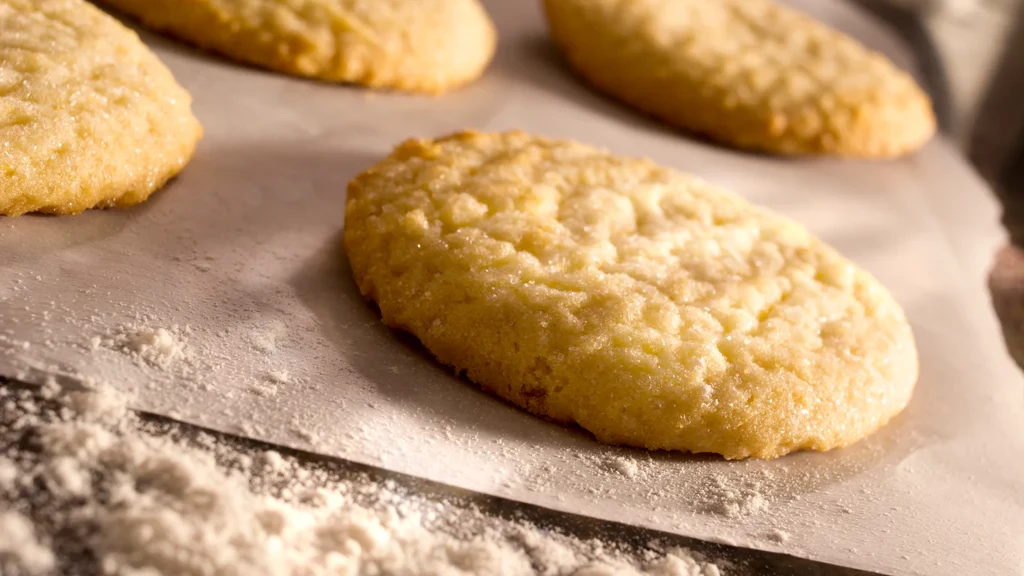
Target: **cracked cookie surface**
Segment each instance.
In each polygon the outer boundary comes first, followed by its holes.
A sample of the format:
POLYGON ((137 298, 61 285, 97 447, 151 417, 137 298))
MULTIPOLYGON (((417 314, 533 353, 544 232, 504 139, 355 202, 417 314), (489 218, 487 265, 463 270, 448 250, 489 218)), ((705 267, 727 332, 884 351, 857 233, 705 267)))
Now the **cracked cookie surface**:
POLYGON ((100 0, 104 4, 139 18, 144 24, 206 49, 245 63, 296 76, 416 92, 439 93, 475 80, 490 62, 496 46, 496 33, 491 21, 478 0, 100 0))
POLYGON ((140 203, 186 166, 203 131, 190 110, 191 98, 156 56, 130 30, 83 0, 5 0, 0 7, 0 214, 15 215, 36 211, 70 215, 92 207, 125 206, 140 203))
POLYGON ((734 147, 781 154, 830 154, 859 157, 895 157, 918 149, 935 133, 935 120, 929 99, 912 78, 880 54, 871 52, 856 41, 792 9, 767 0, 544 0, 550 31, 572 67, 591 85, 634 107, 676 126, 734 147))
POLYGON ((904 312, 881 284, 801 226, 697 179, 643 160, 622 158, 580 143, 544 139, 517 132, 495 134, 466 132, 434 140, 410 140, 349 184, 344 241, 360 292, 379 305, 385 323, 415 335, 435 356, 487 390, 535 414, 561 422, 576 422, 604 442, 650 448, 720 453, 728 458, 774 457, 799 449, 826 450, 854 442, 881 426, 907 404, 917 377, 917 352, 904 312))

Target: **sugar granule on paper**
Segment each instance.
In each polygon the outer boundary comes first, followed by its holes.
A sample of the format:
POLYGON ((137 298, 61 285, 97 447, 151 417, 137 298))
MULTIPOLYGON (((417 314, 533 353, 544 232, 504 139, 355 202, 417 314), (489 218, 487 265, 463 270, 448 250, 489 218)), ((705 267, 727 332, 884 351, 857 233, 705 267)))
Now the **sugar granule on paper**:
POLYGON ((595 541, 584 541, 526 523, 487 516, 472 507, 440 502, 401 488, 391 480, 379 481, 366 476, 342 477, 330 462, 310 465, 275 451, 247 449, 241 442, 154 418, 142 418, 126 409, 123 396, 102 385, 60 393, 48 401, 31 390, 0 386, 0 442, 18 448, 1 464, 26 480, 1 493, 0 506, 28 506, 37 525, 19 512, 5 518, 19 538, 11 551, 0 546, 0 562, 19 563, 2 574, 66 573, 74 561, 72 573, 124 575, 247 575, 395 574, 643 574, 717 576, 719 568, 684 550, 653 550, 643 558, 595 541), (39 543, 51 541, 55 549, 80 546, 71 560, 39 543), (67 541, 68 533, 82 538, 67 541))

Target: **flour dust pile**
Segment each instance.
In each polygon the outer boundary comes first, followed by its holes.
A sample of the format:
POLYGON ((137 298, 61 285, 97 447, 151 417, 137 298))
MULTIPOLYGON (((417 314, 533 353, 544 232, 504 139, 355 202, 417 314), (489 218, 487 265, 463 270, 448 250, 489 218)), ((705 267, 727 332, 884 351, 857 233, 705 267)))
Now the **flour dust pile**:
MULTIPOLYGON (((717 576, 725 571, 684 549, 667 549, 654 543, 641 551, 620 549, 594 540, 585 541, 527 523, 488 516, 465 502, 441 501, 408 491, 389 480, 374 480, 365 473, 354 474, 336 462, 305 461, 243 441, 154 418, 140 416, 126 409, 125 398, 108 386, 84 384, 72 390, 51 384, 37 390, 0 383, 0 576, 91 575, 172 576, 468 575, 572 574, 586 576, 653 574, 667 576, 717 576)), ((171 350, 159 334, 154 349, 171 350)))

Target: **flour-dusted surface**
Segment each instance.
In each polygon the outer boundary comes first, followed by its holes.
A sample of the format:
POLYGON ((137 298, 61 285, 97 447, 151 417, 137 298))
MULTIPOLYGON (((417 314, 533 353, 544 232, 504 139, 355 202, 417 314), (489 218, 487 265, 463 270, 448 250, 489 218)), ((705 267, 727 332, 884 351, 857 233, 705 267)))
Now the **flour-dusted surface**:
POLYGON ((0 571, 4 576, 60 574, 179 576, 214 574, 222 576, 361 574, 415 575, 434 574, 494 576, 540 574, 719 576, 724 569, 694 553, 654 542, 641 549, 620 548, 594 540, 584 540, 524 522, 484 514, 465 500, 437 501, 408 491, 391 480, 376 480, 328 461, 303 460, 241 441, 152 418, 141 418, 125 410, 125 398, 109 386, 92 384, 65 391, 52 382, 39 390, 0 384, 0 445, 8 447, 4 467, 11 469, 11 478, 0 485, 0 571))
MULTIPOLYGON (((579 87, 546 43, 537 3, 494 1, 488 7, 501 27, 502 45, 495 63, 478 83, 440 99, 418 99, 302 82, 228 65, 151 36, 144 36, 193 95, 207 134, 194 161, 172 186, 136 210, 91 212, 71 219, 22 218, 0 222, 0 373, 43 381, 47 375, 93 377, 132 391, 134 406, 216 429, 353 460, 467 489, 559 510, 886 572, 915 574, 1012 573, 1024 560, 1018 535, 1024 533, 1021 463, 1004 455, 1024 451, 1019 375, 1003 354, 999 334, 978 331, 972 319, 988 313, 983 300, 960 299, 961 273, 950 255, 970 261, 969 237, 949 243, 928 213, 938 199, 950 230, 977 216, 997 222, 981 184, 943 142, 937 140, 912 159, 893 163, 785 162, 724 152, 658 128, 579 87), (521 129, 553 137, 569 137, 689 172, 793 218, 879 278, 905 309, 918 341, 922 362, 921 383, 906 410, 881 432, 850 448, 823 454, 794 454, 772 463, 737 462, 601 446, 578 430, 550 425, 481 393, 442 369, 414 343, 388 332, 354 286, 339 243, 345 184, 405 138, 445 133, 469 127, 490 130, 521 129), (153 329, 190 326, 182 356, 162 368, 120 350, 90 344, 127 325, 153 329), (774 477, 757 489, 767 503, 759 512, 734 518, 714 512, 701 495, 717 475, 737 489, 766 470, 774 477), (618 457, 637 465, 633 479, 611 465, 618 457), (271 382, 270 372, 287 371, 287 384, 271 382), (252 335, 274 333, 273 350, 252 335), (789 534, 781 544, 773 530, 789 534)), ((843 2, 800 2, 905 63, 897 42, 843 2)))

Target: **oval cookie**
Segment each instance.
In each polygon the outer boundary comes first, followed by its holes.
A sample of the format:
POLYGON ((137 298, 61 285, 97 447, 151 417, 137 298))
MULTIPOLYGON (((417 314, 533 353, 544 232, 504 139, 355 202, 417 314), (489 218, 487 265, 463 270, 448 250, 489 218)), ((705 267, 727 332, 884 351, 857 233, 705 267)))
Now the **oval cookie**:
POLYGON ((594 87, 668 123, 733 147, 780 154, 830 154, 855 157, 894 157, 918 149, 935 133, 935 120, 929 99, 912 78, 881 55, 870 51, 852 39, 793 10, 766 0, 544 0, 551 33, 572 67, 594 87))
POLYGON ((168 33, 197 46, 249 64, 296 76, 417 92, 439 93, 472 81, 481 74, 495 53, 496 35, 493 25, 478 0, 104 0, 101 2, 140 19, 147 26, 168 33))
POLYGON ((92 207, 123 206, 140 203, 188 164, 202 131, 190 108, 191 96, 177 84, 168 69, 143 45, 136 34, 83 0, 6 0, 0 4, 0 143, 0 214, 17 215, 34 211, 71 215, 92 207))
POLYGON ((360 292, 379 305, 385 323, 415 335, 435 356, 487 390, 535 414, 561 422, 576 422, 604 442, 649 448, 721 453, 727 458, 774 457, 800 449, 826 450, 854 442, 886 423, 907 404, 917 377, 917 352, 904 312, 881 284, 797 224, 696 179, 646 161, 623 158, 573 141, 555 141, 516 133, 462 133, 434 140, 410 140, 349 184, 344 241, 360 292))

